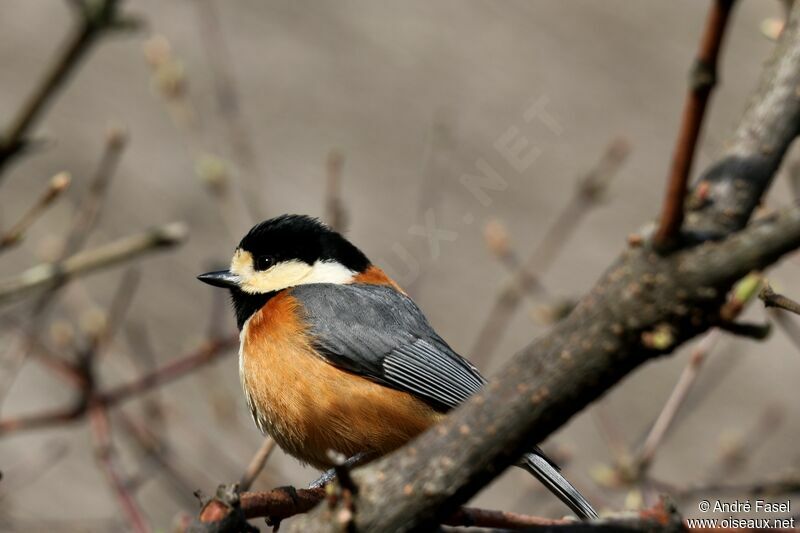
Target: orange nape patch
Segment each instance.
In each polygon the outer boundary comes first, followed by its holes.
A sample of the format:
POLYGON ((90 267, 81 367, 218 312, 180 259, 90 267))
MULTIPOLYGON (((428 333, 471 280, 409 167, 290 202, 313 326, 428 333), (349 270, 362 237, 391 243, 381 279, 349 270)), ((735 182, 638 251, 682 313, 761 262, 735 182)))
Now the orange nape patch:
POLYGON ((336 368, 314 352, 299 312, 299 302, 284 291, 275 296, 259 311, 250 318, 243 331, 240 367, 245 394, 256 422, 263 431, 271 435, 286 452, 311 465, 321 469, 332 467, 326 451, 332 449, 349 457, 361 452, 375 452, 381 455, 398 448, 444 416, 410 394, 385 387, 364 378, 336 368))
POLYGON ((405 295, 405 291, 381 269, 371 264, 364 272, 356 275, 353 279, 353 283, 357 283, 383 285, 387 285, 392 287, 405 295))

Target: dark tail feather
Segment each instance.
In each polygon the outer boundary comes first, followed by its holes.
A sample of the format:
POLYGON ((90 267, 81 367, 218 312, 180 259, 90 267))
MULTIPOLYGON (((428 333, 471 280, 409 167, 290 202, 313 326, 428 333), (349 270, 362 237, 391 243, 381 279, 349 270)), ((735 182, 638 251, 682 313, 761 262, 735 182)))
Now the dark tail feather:
POLYGON ((532 474, 575 513, 582 520, 597 518, 597 513, 588 501, 561 474, 556 467, 545 458, 534 453, 527 453, 523 458, 520 465, 532 474))

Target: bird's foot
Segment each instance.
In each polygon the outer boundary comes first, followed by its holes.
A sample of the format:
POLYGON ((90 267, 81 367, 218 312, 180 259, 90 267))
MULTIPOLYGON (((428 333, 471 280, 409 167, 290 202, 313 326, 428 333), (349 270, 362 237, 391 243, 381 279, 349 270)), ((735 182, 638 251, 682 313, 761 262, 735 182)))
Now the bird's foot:
MULTIPOLYGON (((337 468, 344 468, 348 470, 365 463, 375 458, 374 452, 360 452, 342 462, 337 468)), ((337 477, 336 468, 331 468, 324 473, 309 485, 308 489, 316 489, 321 488, 333 481, 337 477)))

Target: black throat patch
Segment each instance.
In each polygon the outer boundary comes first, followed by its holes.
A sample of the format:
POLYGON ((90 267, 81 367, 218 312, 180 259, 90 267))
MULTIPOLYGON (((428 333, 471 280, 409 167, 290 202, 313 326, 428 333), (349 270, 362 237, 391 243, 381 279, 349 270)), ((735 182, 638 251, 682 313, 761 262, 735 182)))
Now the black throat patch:
POLYGON ((262 308, 269 300, 277 294, 277 291, 261 294, 250 294, 237 289, 230 289, 231 297, 235 312, 238 329, 241 331, 245 322, 256 312, 262 308))

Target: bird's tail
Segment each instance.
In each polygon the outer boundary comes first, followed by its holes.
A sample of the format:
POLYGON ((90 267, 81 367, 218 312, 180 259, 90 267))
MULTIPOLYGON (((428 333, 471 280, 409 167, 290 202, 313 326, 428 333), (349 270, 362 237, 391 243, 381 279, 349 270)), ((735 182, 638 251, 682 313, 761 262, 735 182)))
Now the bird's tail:
POLYGON ((597 518, 597 512, 578 490, 572 486, 568 480, 562 476, 558 469, 544 457, 535 453, 528 453, 523 457, 520 465, 533 475, 564 503, 582 520, 597 518))

